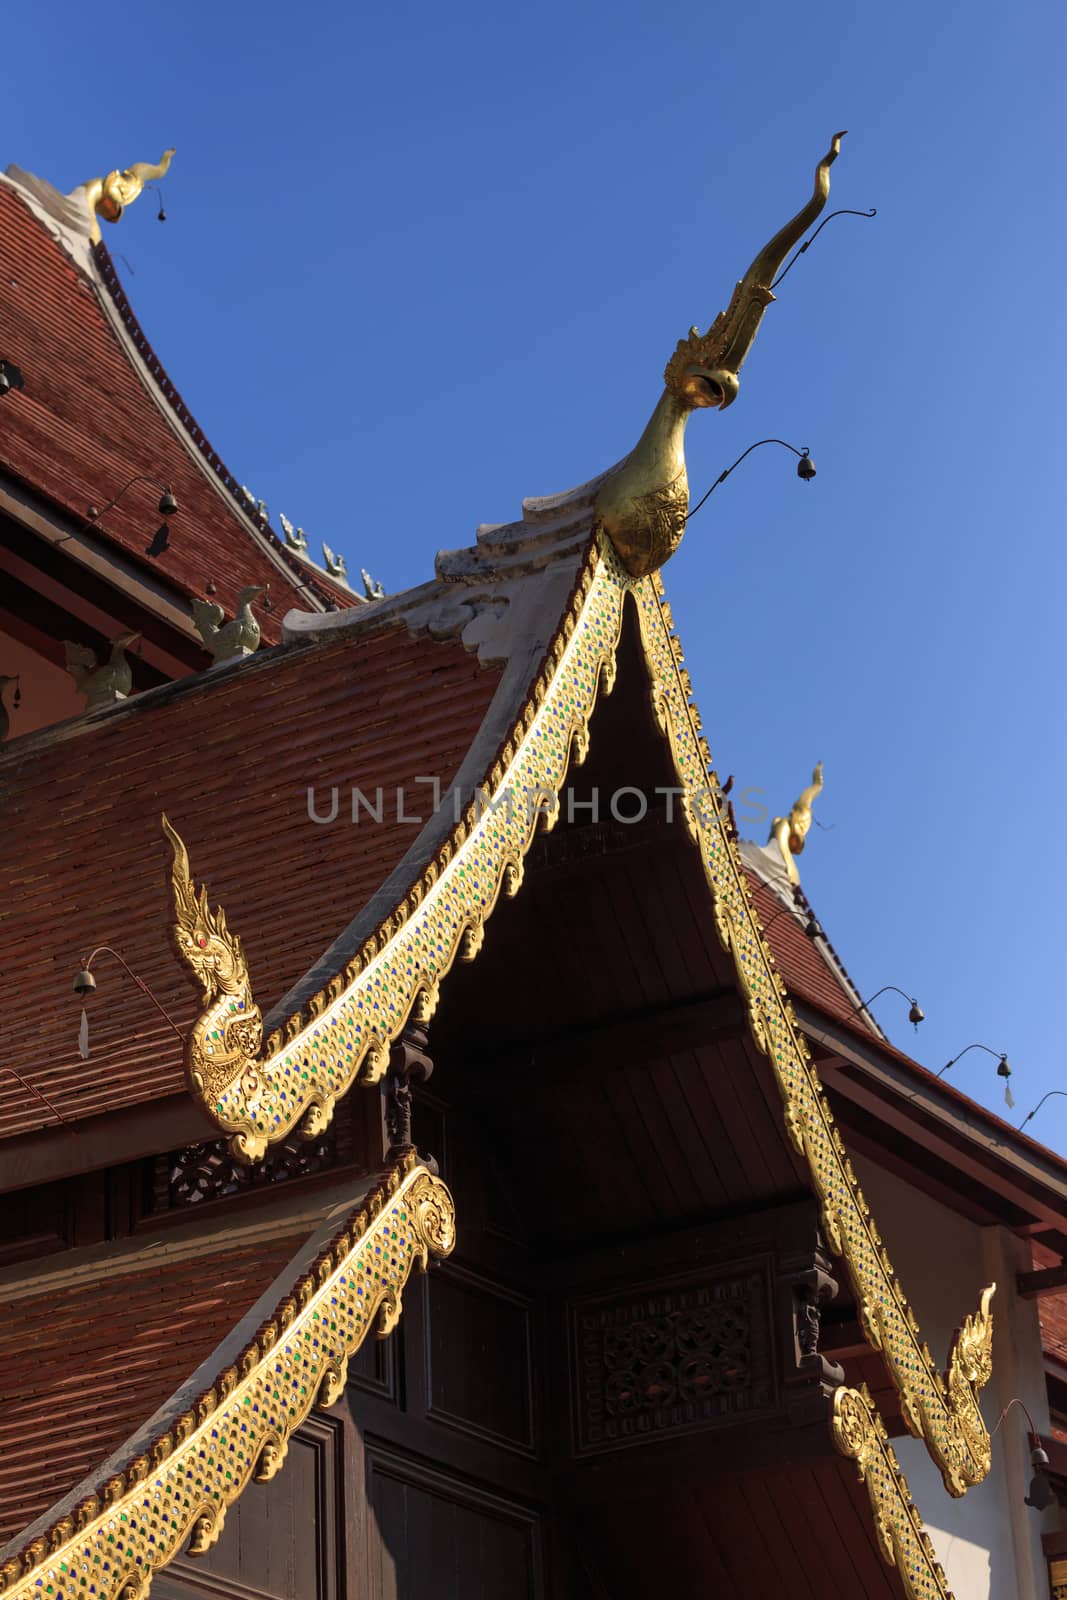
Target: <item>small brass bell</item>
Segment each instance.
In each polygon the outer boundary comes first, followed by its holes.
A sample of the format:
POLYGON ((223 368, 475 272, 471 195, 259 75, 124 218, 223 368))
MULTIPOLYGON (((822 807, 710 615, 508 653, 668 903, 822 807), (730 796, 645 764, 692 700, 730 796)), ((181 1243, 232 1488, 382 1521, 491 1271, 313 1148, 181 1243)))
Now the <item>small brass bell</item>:
POLYGON ((73 984, 73 991, 79 995, 85 995, 94 992, 97 986, 93 973, 88 968, 84 967, 77 972, 73 984))
POLYGON ((797 476, 804 481, 811 481, 816 475, 816 467, 807 450, 805 450, 798 461, 797 476))
POLYGON ((908 1019, 916 1028, 924 1019, 924 1013, 914 998, 911 1002, 908 1019))
POLYGON ((1050 1463, 1048 1455, 1039 1444, 1035 1443, 1031 1451, 1031 1462, 1034 1472, 1024 1504, 1040 1511, 1047 1509, 1054 1503, 1056 1497, 1048 1476, 1048 1470, 1050 1463))
POLYGON ((1012 1075, 1012 1069, 1010 1065, 1006 1054, 1002 1054, 998 1063, 996 1071, 998 1076, 1007 1079, 1012 1075))
POLYGON ((165 487, 158 504, 158 513, 164 516, 174 515, 180 509, 177 500, 170 488, 165 487))

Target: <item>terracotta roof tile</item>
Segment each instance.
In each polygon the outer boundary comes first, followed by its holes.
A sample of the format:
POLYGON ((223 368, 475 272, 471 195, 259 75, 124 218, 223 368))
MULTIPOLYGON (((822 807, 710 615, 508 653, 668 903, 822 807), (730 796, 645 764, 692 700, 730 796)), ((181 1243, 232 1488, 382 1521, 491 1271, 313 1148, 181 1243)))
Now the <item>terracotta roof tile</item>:
POLYGON ((113 945, 185 1030, 196 1016, 199 997, 172 949, 168 849, 159 822, 164 809, 185 839, 195 875, 241 937, 258 999, 265 1013, 303 976, 381 885, 420 831, 418 823, 398 820, 397 788, 407 793, 406 814, 428 816, 433 800, 418 776, 437 775, 447 789, 480 726, 501 676, 453 640, 435 642, 395 625, 314 647, 284 647, 221 673, 208 673, 144 694, 85 724, 18 740, 0 759, 6 846, 0 871, 0 945, 5 951, 5 1063, 0 1065, 0 1138, 57 1121, 11 1074, 15 1069, 70 1120, 170 1094, 184 1087, 180 1041, 110 957, 99 957, 97 994, 88 1002, 92 1056, 83 1062, 77 1048, 79 1006, 70 985, 83 956, 100 943, 113 945), (369 795, 383 787, 383 822, 350 822, 352 786, 369 795), (339 788, 339 820, 321 827, 308 818, 308 787, 323 807, 334 784, 339 788))
MULTIPOLYGON (((260 618, 266 640, 274 643, 280 635, 280 618, 293 606, 307 607, 296 572, 289 583, 258 543, 222 489, 196 464, 178 433, 184 430, 218 477, 220 467, 154 358, 152 374, 124 347, 98 299, 108 291, 85 278, 10 185, 0 183, 0 353, 22 369, 26 388, 7 400, 0 434, 0 467, 63 510, 81 519, 90 503, 102 508, 138 471, 173 488, 181 508, 172 521, 171 547, 158 559, 145 559, 144 549, 159 522, 157 487, 134 484, 97 528, 155 576, 167 578, 183 593, 203 595, 208 578, 216 584, 216 598, 231 615, 239 589, 250 583, 271 584, 273 610, 260 618), (157 388, 164 410, 149 391, 157 388)), ((320 587, 340 597, 345 592, 323 577, 320 587)), ((133 337, 145 341, 128 313, 133 337)), ((99 260, 110 269, 105 250, 99 260)))
POLYGON ((857 1001, 838 977, 790 910, 785 910, 780 900, 747 865, 745 871, 749 886, 779 969, 791 994, 810 1003, 828 1015, 860 1029, 867 1038, 872 1032, 856 1009, 857 1001))
POLYGON ((73 1287, 16 1299, 0 1309, 0 1544, 29 1525, 101 1463, 175 1392, 232 1329, 304 1242, 307 1229, 294 1236, 215 1250, 139 1271, 136 1256, 119 1271, 106 1271, 73 1287))

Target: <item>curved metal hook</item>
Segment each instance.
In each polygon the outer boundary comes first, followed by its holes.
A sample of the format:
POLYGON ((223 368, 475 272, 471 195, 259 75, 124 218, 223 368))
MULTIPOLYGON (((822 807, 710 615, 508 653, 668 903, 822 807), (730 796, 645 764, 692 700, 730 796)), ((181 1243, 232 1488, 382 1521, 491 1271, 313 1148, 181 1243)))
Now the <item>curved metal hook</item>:
POLYGON ((839 215, 853 215, 869 219, 877 216, 877 208, 873 207, 865 211, 843 208, 836 210, 823 219, 810 238, 801 244, 770 286, 773 291, 779 285, 800 255, 806 252, 830 220, 839 215))
POLYGON ((706 492, 687 514, 685 519, 686 523, 699 511, 713 492, 743 461, 751 452, 762 445, 774 443, 780 445, 801 459, 810 457, 810 451, 807 446, 800 449, 786 441, 773 437, 754 442, 728 468, 723 471, 706 492))

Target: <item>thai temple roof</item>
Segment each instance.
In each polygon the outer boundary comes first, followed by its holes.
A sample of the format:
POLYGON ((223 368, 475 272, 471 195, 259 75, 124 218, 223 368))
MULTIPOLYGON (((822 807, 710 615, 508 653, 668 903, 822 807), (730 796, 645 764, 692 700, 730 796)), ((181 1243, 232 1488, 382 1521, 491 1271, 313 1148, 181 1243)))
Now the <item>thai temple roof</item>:
POLYGON ((110 1252, 102 1261, 100 1249, 64 1253, 62 1268, 29 1276, 19 1267, 16 1286, 5 1282, 0 1320, 0 1370, 3 1374, 4 1400, 0 1420, 0 1546, 29 1526, 119 1447, 195 1372, 304 1243, 308 1231, 295 1233, 289 1228, 279 1236, 232 1237, 212 1246, 199 1227, 189 1242, 170 1237, 163 1245, 136 1240, 132 1248, 110 1252), (35 1353, 32 1364, 20 1359, 28 1347, 35 1353))
POLYGON ((158 820, 164 808, 181 827, 242 933, 259 978, 280 996, 312 969, 323 954, 322 927, 341 933, 355 910, 368 903, 420 833, 417 824, 397 820, 396 789, 408 793, 407 817, 430 795, 415 779, 428 771, 453 778, 485 718, 501 675, 453 639, 433 641, 393 622, 313 646, 276 647, 234 667, 186 678, 9 744, 0 753, 6 815, 19 843, 4 855, 1 895, 6 906, 19 905, 22 934, 7 971, 11 1027, 22 1040, 19 1070, 43 1098, 29 1098, 16 1078, 0 1077, 0 1139, 174 1094, 185 1085, 180 1041, 133 985, 114 984, 106 1007, 92 1006, 91 1056, 81 1059, 71 975, 96 945, 115 943, 184 1032, 196 1014, 196 1001, 164 935, 170 919, 167 851, 158 820), (362 787, 372 804, 378 785, 390 799, 382 826, 351 823, 351 791, 362 787), (309 822, 307 788, 315 785, 321 810, 335 784, 344 797, 340 821, 325 827, 309 822))
MULTIPOLYGON (((841 1207, 863 1204, 836 1137, 831 1106, 865 1151, 935 1148, 941 1187, 967 1214, 1067 1244, 1067 1164, 943 1082, 884 1039, 838 956, 769 846, 735 845, 657 566, 628 542, 635 452, 617 468, 564 495, 527 500, 516 522, 479 528, 472 544, 440 553, 426 583, 401 594, 359 600, 257 520, 166 378, 126 303, 112 261, 73 201, 13 168, 0 183, 0 350, 34 351, 34 380, 0 416, 0 468, 24 492, 26 516, 43 503, 83 536, 88 505, 104 506, 137 471, 149 476, 100 521, 139 584, 165 588, 167 605, 206 597, 208 578, 228 616, 247 585, 269 585, 274 604, 257 654, 190 674, 14 739, 0 750, 6 840, 0 876, 9 1072, 0 1075, 0 1166, 12 1187, 32 1181, 45 1142, 74 1170, 97 1163, 121 1116, 166 1111, 167 1127, 142 1122, 138 1155, 227 1135, 235 1156, 258 1158, 296 1130, 322 1131, 342 1099, 380 1076, 389 1050, 411 1019, 429 1019, 454 962, 475 958, 499 897, 520 895, 536 822, 479 803, 509 790, 556 792, 590 750, 590 730, 628 640, 640 662, 615 688, 635 726, 645 717, 687 792, 708 791, 686 807, 690 910, 704 939, 699 978, 729 969, 752 1029, 744 1060, 788 1062, 798 1098, 784 1110, 769 1063, 760 1114, 773 1126, 775 1184, 794 1195, 817 1167, 841 1207), (138 982, 107 981, 86 1004, 87 1042, 70 982, 92 949, 114 945, 138 982), (181 531, 157 557, 143 553, 161 482, 178 498, 181 531), (243 1057, 204 1041, 230 1034, 219 993, 257 1030, 243 1057), (206 947, 231 986, 204 981, 206 947), (822 1057, 798 1041, 797 1007, 809 1039, 827 1041, 822 1057)), ((395 1304, 412 1265, 452 1249, 451 1204, 438 1179, 412 1156, 357 1185, 204 1229, 197 1220, 0 1272, 0 1527, 7 1584, 20 1596, 43 1552, 98 1538, 106 1508, 154 1475, 177 1520, 193 1431, 214 1417, 228 1452, 243 1450, 230 1398, 267 1408, 286 1338, 306 1340, 309 1392, 257 1437, 263 1476, 272 1474, 316 1394, 328 1405, 346 1364, 321 1355, 312 1319, 335 1318, 354 1353, 372 1321, 360 1297, 385 1261, 395 1304)), ((905 1301, 896 1333, 848 1355, 847 1376, 893 1402, 901 1367, 922 1364, 905 1301)), ((866 1495, 835 1460, 831 1468, 867 1559, 877 1550, 866 1495)), ((883 1265, 873 1248, 863 1262, 856 1316, 883 1265)), ((873 1565, 887 1598, 901 1592, 873 1565)))
POLYGON ((231 611, 241 588, 252 583, 272 586, 273 612, 264 618, 264 635, 271 641, 280 636, 280 618, 291 605, 352 603, 347 588, 307 569, 251 511, 238 486, 208 442, 147 341, 127 301, 106 246, 91 241, 85 215, 48 185, 14 168, 0 178, 0 236, 6 283, 0 301, 0 340, 6 350, 26 350, 25 366, 34 379, 6 415, 0 437, 0 465, 32 493, 68 515, 75 530, 85 532, 87 508, 104 509, 120 487, 138 471, 153 481, 135 484, 106 515, 106 536, 141 568, 162 485, 171 488, 179 502, 181 536, 151 561, 152 572, 183 596, 203 595, 210 579, 218 602, 231 611))

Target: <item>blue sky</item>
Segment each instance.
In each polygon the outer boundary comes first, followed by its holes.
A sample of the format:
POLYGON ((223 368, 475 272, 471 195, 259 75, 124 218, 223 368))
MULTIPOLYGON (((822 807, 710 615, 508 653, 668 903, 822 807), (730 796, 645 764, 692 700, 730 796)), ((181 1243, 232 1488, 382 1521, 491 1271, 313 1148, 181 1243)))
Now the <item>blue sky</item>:
MULTIPOLYGON (((827 781, 802 865, 804 886, 863 993, 893 982, 919 997, 929 1019, 916 1037, 892 994, 876 1007, 892 1038, 935 1069, 973 1039, 1010 1053, 1018 1122, 1047 1088, 1067 1087, 1062 1067, 1065 869, 1063 432, 1064 8, 1052 3, 807 7, 672 3, 408 6, 194 4, 171 10, 44 3, 5 15, 5 150, 0 154, 64 187, 176 145, 162 228, 146 198, 106 235, 141 321, 187 401, 239 481, 395 590, 426 578, 435 550, 470 543, 476 523, 515 517, 523 496, 555 493, 592 476, 630 449, 658 395, 664 361, 692 323, 707 326, 756 250, 802 202, 833 130, 851 130, 833 172, 832 205, 879 209, 876 220, 836 219, 792 272, 766 316, 734 407, 689 424, 689 469, 695 497, 752 441, 770 433, 812 448, 819 478, 803 485, 783 451, 761 450, 715 493, 664 573, 719 773, 764 790, 771 812, 787 807, 822 757, 827 781)), ((956 1069, 959 1086, 1003 1113, 993 1060, 975 1051, 956 1069)), ((1067 1100, 1051 1100, 1029 1130, 1067 1152, 1067 1100)))

